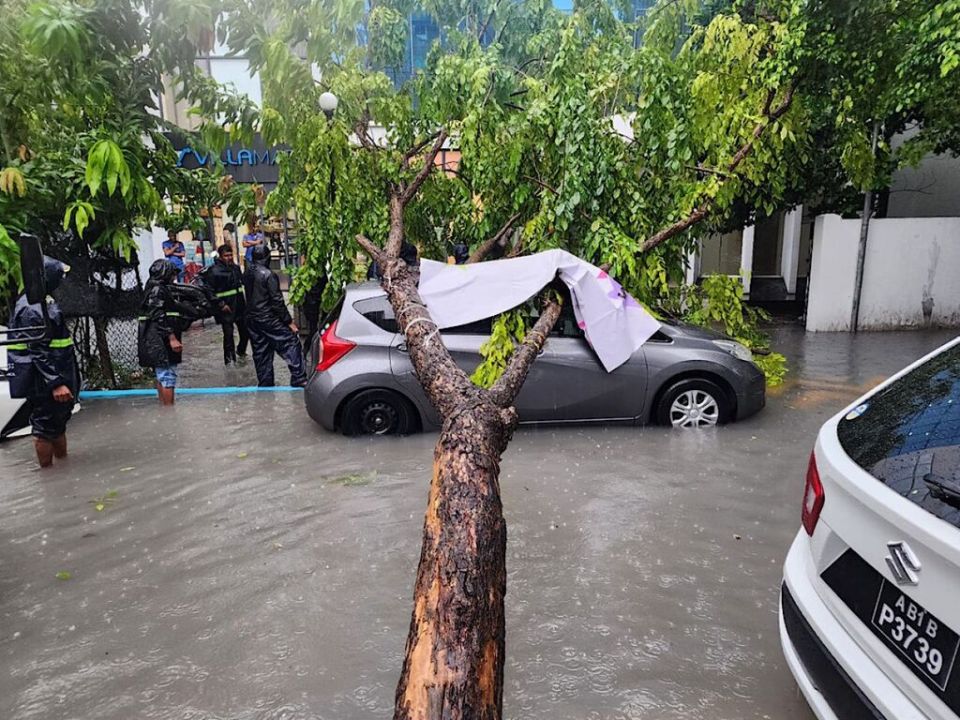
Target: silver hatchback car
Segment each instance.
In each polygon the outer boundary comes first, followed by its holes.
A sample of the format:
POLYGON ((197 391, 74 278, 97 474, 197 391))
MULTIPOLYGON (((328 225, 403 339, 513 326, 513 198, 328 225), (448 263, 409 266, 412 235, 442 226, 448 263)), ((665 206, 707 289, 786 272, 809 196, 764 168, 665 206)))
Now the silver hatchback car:
MULTIPOLYGON (((562 316, 529 374, 515 404, 522 424, 593 423, 644 424, 650 422, 684 428, 710 426, 753 415, 765 405, 765 379, 745 347, 719 334, 691 326, 666 324, 625 363, 610 374, 604 369, 571 315, 562 316)), ((439 427, 439 419, 416 378, 390 304, 378 283, 351 284, 313 341, 311 363, 313 369, 304 393, 308 415, 323 427, 350 435, 377 434, 405 434, 439 427)), ((480 362, 479 348, 488 339, 492 320, 444 330, 442 339, 458 364, 470 374, 480 362)))

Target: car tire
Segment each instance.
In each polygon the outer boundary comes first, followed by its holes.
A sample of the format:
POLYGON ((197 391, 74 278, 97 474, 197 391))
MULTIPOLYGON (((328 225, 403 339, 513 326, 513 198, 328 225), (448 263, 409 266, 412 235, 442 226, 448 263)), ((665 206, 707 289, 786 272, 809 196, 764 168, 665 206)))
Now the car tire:
POLYGON ((683 428, 708 427, 725 423, 731 418, 733 411, 733 404, 727 392, 715 382, 700 378, 686 378, 671 385, 662 393, 656 408, 656 419, 658 424, 683 428))
POLYGON ((405 398, 393 391, 381 389, 363 391, 350 398, 343 407, 341 426, 343 434, 348 436, 367 435, 404 435, 412 433, 416 426, 415 410, 405 398))

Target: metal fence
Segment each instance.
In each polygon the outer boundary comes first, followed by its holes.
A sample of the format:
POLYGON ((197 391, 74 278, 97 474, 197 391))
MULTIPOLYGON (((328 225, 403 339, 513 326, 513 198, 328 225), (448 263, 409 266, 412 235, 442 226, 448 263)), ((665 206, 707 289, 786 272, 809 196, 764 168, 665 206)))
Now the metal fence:
POLYGON ((137 347, 137 317, 142 297, 142 284, 135 258, 129 263, 121 259, 93 257, 81 267, 75 267, 67 276, 56 296, 72 335, 81 373, 87 388, 125 388, 141 384, 143 376, 138 362, 137 347))

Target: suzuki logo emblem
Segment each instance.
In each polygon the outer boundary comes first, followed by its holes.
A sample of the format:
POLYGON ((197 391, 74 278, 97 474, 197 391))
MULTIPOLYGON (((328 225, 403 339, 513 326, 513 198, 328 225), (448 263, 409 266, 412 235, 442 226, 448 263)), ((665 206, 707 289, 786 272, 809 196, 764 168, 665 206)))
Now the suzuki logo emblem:
POLYGON ((905 542, 889 542, 887 546, 890 554, 884 560, 897 583, 901 585, 917 585, 919 581, 918 573, 922 567, 919 560, 910 548, 905 542))

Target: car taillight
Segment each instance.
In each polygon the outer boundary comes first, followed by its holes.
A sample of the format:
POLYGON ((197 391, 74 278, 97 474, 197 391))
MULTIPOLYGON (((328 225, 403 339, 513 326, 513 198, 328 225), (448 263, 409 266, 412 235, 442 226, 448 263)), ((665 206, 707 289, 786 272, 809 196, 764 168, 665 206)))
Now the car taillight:
POLYGON ((807 470, 802 512, 802 524, 808 535, 812 536, 819 519, 825 500, 825 495, 816 463, 815 454, 811 452, 807 470))
POLYGON ((327 370, 353 349, 357 344, 339 337, 336 334, 337 321, 333 321, 330 325, 321 335, 319 345, 318 362, 316 368, 318 372, 327 370))

